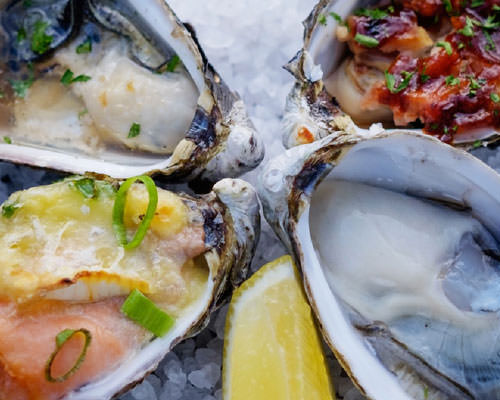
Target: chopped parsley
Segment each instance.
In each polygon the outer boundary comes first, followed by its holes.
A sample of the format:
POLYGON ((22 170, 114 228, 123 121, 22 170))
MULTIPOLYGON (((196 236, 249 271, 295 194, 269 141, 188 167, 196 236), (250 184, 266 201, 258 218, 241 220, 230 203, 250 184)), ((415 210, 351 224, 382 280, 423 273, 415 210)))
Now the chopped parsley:
POLYGON ((488 42, 485 48, 488 51, 492 51, 496 49, 496 46, 490 35, 486 29, 483 29, 483 34, 488 42))
POLYGON ((472 8, 475 8, 480 6, 484 4, 484 0, 472 0, 471 5, 472 8))
POLYGON ((448 55, 452 55, 453 51, 451 44, 447 41, 438 41, 436 44, 437 47, 441 47, 444 48, 447 54, 448 55))
POLYGON ((318 22, 321 24, 326 26, 327 24, 327 19, 325 15, 324 14, 320 14, 318 18, 318 22))
POLYGON ((360 44, 366 47, 371 48, 377 47, 379 45, 379 41, 376 39, 372 37, 357 33, 354 39, 360 44))
POLYGON ((356 16, 363 16, 368 17, 372 19, 380 19, 384 18, 388 16, 388 13, 385 11, 377 8, 375 9, 360 8, 362 9, 357 10, 355 13, 356 16))
POLYGON ((26 39, 27 35, 26 31, 24 27, 21 27, 17 32, 17 39, 16 37, 17 43, 21 43, 22 42, 26 39))
POLYGON ((394 94, 400 93, 402 91, 408 87, 409 83, 414 75, 416 73, 414 72, 410 72, 404 71, 400 74, 403 78, 396 88, 396 80, 394 75, 389 73, 390 72, 386 71, 385 72, 386 85, 390 92, 394 94))
POLYGON ((2 207, 2 216, 6 218, 11 218, 14 214, 17 209, 21 208, 21 205, 16 202, 9 204, 4 204, 2 207))
POLYGON ((472 75, 470 78, 469 76, 470 81, 469 92, 469 97, 473 97, 477 94, 477 90, 487 82, 483 79, 476 80, 472 75))
POLYGON ((180 62, 180 58, 178 55, 174 55, 168 62, 166 66, 166 71, 170 72, 174 72, 180 62))
POLYGON ((92 50, 92 42, 89 37, 84 42, 77 46, 76 51, 77 54, 83 54, 90 53, 92 50))
POLYGON ((473 143, 472 148, 475 149, 481 146, 482 144, 483 143, 479 140, 477 140, 473 143))
POLYGON ((141 130, 141 125, 137 123, 134 122, 130 128, 128 136, 128 138, 132 138, 136 137, 140 134, 141 130))
POLYGON ((27 79, 23 80, 11 80, 9 81, 12 88, 16 96, 20 98, 24 98, 26 95, 28 90, 33 84, 35 79, 34 76, 33 69, 33 65, 30 63, 28 66, 29 71, 29 75, 27 79))
POLYGON ((88 199, 93 198, 96 196, 96 189, 95 182, 93 179, 87 178, 83 178, 81 179, 73 182, 76 188, 84 197, 88 199))
POLYGON ((32 51, 40 55, 45 53, 49 50, 53 40, 53 36, 45 34, 49 25, 46 21, 38 20, 34 25, 34 30, 32 38, 31 47, 32 51))
POLYGON ((3 140, 6 144, 12 144, 12 141, 10 137, 6 136, 5 137, 4 135, 3 140))
POLYGON ((446 77, 445 81, 446 85, 450 86, 454 86, 460 84, 460 79, 456 77, 452 76, 454 75, 450 75, 446 77))
POLYGON ((481 25, 484 29, 497 29, 499 26, 500 28, 500 23, 495 21, 496 16, 494 15, 489 15, 487 18, 481 25))
POLYGON ((461 41, 458 45, 458 49, 460 50, 464 48, 465 48, 465 44, 462 42, 461 41))
POLYGON ((68 86, 73 83, 78 82, 85 82, 89 81, 92 77, 85 75, 79 75, 75 77, 74 78, 74 73, 69 69, 67 69, 61 78, 60 81, 63 85, 68 86))
POLYGON ((457 31, 459 33, 465 36, 470 37, 474 36, 474 32, 473 30, 474 24, 471 18, 467 16, 466 19, 466 23, 465 27, 457 31))
POLYGON ((342 18, 340 15, 334 12, 330 12, 329 15, 337 21, 339 25, 344 25, 346 26, 347 24, 342 18))
POLYGON ((499 103, 500 101, 500 96, 496 93, 491 93, 490 95, 490 99, 495 103, 499 103))

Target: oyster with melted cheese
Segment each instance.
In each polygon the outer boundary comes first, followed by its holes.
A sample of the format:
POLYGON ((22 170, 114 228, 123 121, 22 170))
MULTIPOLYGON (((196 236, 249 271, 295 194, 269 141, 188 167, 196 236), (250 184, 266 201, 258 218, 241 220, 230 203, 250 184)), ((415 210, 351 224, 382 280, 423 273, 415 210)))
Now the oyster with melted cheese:
POLYGON ((140 177, 147 184, 125 182, 118 192, 118 182, 82 177, 75 177, 50 185, 13 193, 1 207, 0 226, 0 249, 3 259, 0 271, 0 394, 11 399, 70 399, 109 398, 144 378, 177 342, 204 326, 222 294, 241 282, 246 274, 259 233, 259 207, 253 188, 243 181, 227 179, 217 183, 211 193, 197 198, 154 187, 153 181, 140 177), (120 240, 119 229, 125 233, 125 241, 120 240))

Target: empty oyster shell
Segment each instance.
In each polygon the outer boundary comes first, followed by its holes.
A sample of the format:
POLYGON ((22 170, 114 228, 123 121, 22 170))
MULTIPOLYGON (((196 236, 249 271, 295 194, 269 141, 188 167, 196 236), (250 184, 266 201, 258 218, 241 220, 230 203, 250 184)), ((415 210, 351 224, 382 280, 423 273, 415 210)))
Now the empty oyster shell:
POLYGON ((381 131, 381 123, 389 133, 395 127, 429 133, 452 145, 469 148, 490 143, 498 139, 496 78, 496 74, 486 76, 488 66, 497 65, 497 45, 485 41, 491 36, 496 37, 497 25, 485 33, 480 26, 490 26, 481 21, 493 18, 492 3, 482 3, 481 8, 476 8, 478 3, 463 2, 449 10, 445 3, 428 0, 418 2, 399 0, 394 2, 362 0, 352 1, 320 0, 304 23, 305 30, 303 47, 286 67, 296 78, 295 86, 288 97, 284 122, 284 146, 289 147, 312 142, 340 130, 357 136, 381 131), (470 33, 462 33, 466 23, 473 26, 470 33), (373 40, 364 46, 357 40, 373 40))
POLYGON ((166 3, 159 0, 122 0, 118 1, 88 0, 77 2, 69 0, 24 2, 17 1, 3 2, 0 11, 0 134, 4 139, 0 145, 0 159, 80 174, 90 171, 121 178, 159 172, 173 179, 191 179, 198 177, 214 181, 224 177, 234 177, 255 167, 262 159, 264 150, 240 98, 228 88, 204 56, 192 28, 181 23, 166 3))
POLYGON ((500 175, 468 153, 445 144, 429 136, 407 131, 382 132, 370 140, 340 133, 310 144, 296 147, 271 161, 264 170, 259 191, 267 220, 293 253, 302 272, 306 291, 318 318, 327 342, 356 384, 369 399, 496 399, 500 390, 498 334, 500 329, 498 291, 500 287, 499 258, 500 175))
MULTIPOLYGON (((83 399, 108 399, 132 386, 155 368, 168 351, 177 343, 202 329, 219 301, 245 278, 258 239, 260 226, 260 209, 254 189, 244 181, 225 179, 217 183, 210 194, 194 197, 158 189, 158 205, 146 235, 137 248, 126 249, 120 245, 113 232, 112 209, 117 197, 116 182, 85 177, 74 177, 46 186, 42 186, 15 193, 3 204, 0 219, 0 245, 4 259, 1 274, 2 298, 0 304, 1 334, 0 392, 8 398, 83 399), (58 382, 47 379, 47 361, 54 349, 56 336, 68 330, 86 330, 91 337, 84 360, 74 374, 58 382), (136 288, 173 319, 173 324, 164 336, 156 337, 120 312, 126 298, 136 288)), ((122 222, 130 235, 140 225, 148 205, 148 194, 144 185, 136 183, 127 190, 122 222)), ((66 353, 53 359, 51 376, 58 377, 74 363, 76 348, 60 348, 66 353)))

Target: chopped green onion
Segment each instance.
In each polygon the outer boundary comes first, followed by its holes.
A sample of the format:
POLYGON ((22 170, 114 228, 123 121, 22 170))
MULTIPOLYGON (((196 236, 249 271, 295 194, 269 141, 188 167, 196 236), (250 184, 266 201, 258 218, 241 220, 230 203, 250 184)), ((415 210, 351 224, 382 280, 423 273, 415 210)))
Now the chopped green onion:
POLYGON ((138 290, 134 289, 130 294, 122 305, 121 310, 126 316, 158 337, 162 337, 171 329, 175 322, 175 319, 164 312, 138 290))
POLYGON ((5 93, 4 92, 0 90, 0 99, 4 98, 5 97, 5 93))
POLYGON ((326 26, 327 24, 327 19, 325 15, 324 14, 320 14, 318 18, 318 22, 321 24, 326 26))
POLYGON ((27 35, 26 31, 24 27, 21 27, 17 32, 17 39, 16 37, 17 43, 20 43, 25 40, 27 35))
POLYGON ((491 51, 495 49, 496 48, 496 44, 495 43, 492 39, 490 34, 488 33, 486 29, 483 29, 483 33, 488 43, 485 48, 487 51, 491 51))
POLYGON ((6 218, 11 218, 14 214, 17 209, 21 208, 21 205, 20 205, 16 202, 9 204, 4 204, 2 207, 2 216, 6 218))
POLYGON ((40 55, 45 53, 48 51, 53 40, 53 36, 47 35, 46 31, 49 25, 46 21, 39 20, 35 23, 31 46, 32 51, 40 55))
POLYGON ((411 72, 403 71, 401 74, 403 77, 402 81, 399 83, 397 87, 396 86, 395 78, 393 74, 391 74, 387 71, 385 71, 386 85, 390 92, 394 94, 400 93, 402 91, 407 88, 412 77, 414 76, 415 72, 411 72))
POLYGON ((470 17, 467 16, 466 19, 466 24, 463 29, 458 30, 458 33, 468 37, 473 37, 474 35, 473 26, 474 28, 474 26, 473 22, 470 17))
POLYGON ((56 348, 49 358, 46 364, 45 373, 45 377, 47 381, 52 382, 62 382, 66 380, 70 377, 79 369, 85 358, 87 350, 90 344, 92 339, 91 334, 88 330, 84 329, 75 330, 69 329, 65 329, 58 334, 55 339, 56 343, 56 348), (52 364, 55 358, 65 343, 75 335, 81 332, 85 337, 85 342, 82 350, 78 358, 73 366, 66 373, 62 375, 57 377, 53 377, 51 372, 52 364))
POLYGON ((436 46, 444 48, 446 52, 448 55, 452 55, 453 51, 452 47, 450 43, 446 41, 440 41, 436 43, 436 46))
POLYGON ((33 67, 32 63, 28 64, 29 74, 28 78, 24 80, 11 80, 9 81, 12 88, 16 96, 20 98, 24 98, 26 95, 28 90, 33 84, 35 80, 34 75, 33 68, 33 67))
POLYGON ((74 185, 83 196, 88 199, 93 198, 96 196, 96 189, 95 182, 93 179, 87 178, 82 178, 82 179, 75 181, 74 180, 74 185))
POLYGON ((450 86, 454 86, 459 84, 460 83, 460 79, 456 77, 452 76, 454 75, 450 75, 446 77, 445 81, 446 85, 450 86))
POLYGON ((167 64, 166 69, 167 72, 174 72, 180 62, 180 58, 178 55, 174 55, 169 61, 167 64))
POLYGON ((140 134, 141 130, 141 125, 137 123, 133 123, 130 128, 129 133, 127 137, 129 138, 133 138, 138 136, 140 134))
POLYGON ((428 400, 429 396, 429 388, 426 386, 424 386, 424 400, 428 400))
POLYGON ((76 51, 77 54, 83 54, 90 53, 92 50, 92 42, 89 37, 84 42, 77 46, 76 51))
POLYGON ((473 143, 472 148, 474 149, 480 147, 482 144, 483 143, 479 140, 477 140, 473 143))
POLYGON ((372 37, 357 33, 354 39, 360 44, 366 47, 371 48, 377 47, 379 45, 379 41, 376 39, 372 37))
POLYGON ((500 96, 496 93, 491 93, 490 96, 491 100, 495 103, 499 103, 500 101, 500 96))
POLYGON ((79 75, 75 77, 74 78, 74 74, 70 69, 66 69, 66 70, 60 80, 60 81, 64 86, 68 86, 73 83, 78 82, 85 82, 89 81, 92 77, 85 75, 79 75))
POLYGON ((493 4, 492 10, 494 11, 498 11, 496 12, 500 11, 500 6, 496 4, 494 6, 493 4))
POLYGON ((88 110, 86 109, 83 110, 78 113, 78 118, 81 119, 84 115, 88 114, 88 110))
POLYGON ((330 12, 329 15, 337 21, 339 25, 347 25, 345 21, 344 21, 340 15, 334 12, 330 12))
POLYGON ((420 76, 422 83, 426 83, 431 77, 429 75, 425 74, 421 74, 420 76))
POLYGON ((472 8, 475 8, 484 4, 484 0, 472 0, 471 5, 472 8))
POLYGON ((460 50, 464 48, 465 48, 465 44, 462 42, 461 41, 458 45, 458 49, 460 50))
POLYGON ((452 13, 454 11, 450 0, 443 0, 443 4, 445 5, 445 9, 448 14, 452 13))
POLYGON ((500 23, 495 21, 496 16, 494 15, 489 15, 485 21, 481 24, 482 27, 486 29, 497 29, 500 25, 500 23))
POLYGON ((6 136, 5 137, 4 135, 3 140, 6 144, 12 144, 12 141, 10 137, 6 136))
POLYGON ((372 19, 381 19, 388 16, 388 14, 386 11, 376 8, 378 9, 372 9, 362 8, 358 10, 355 13, 356 16, 363 16, 368 17, 372 19))
POLYGON ((125 249, 134 249, 142 242, 150 225, 155 213, 158 201, 158 194, 156 186, 153 180, 147 176, 137 176, 126 180, 120 187, 116 196, 113 209, 112 220, 113 228, 118 241, 125 249), (149 203, 145 214, 132 240, 128 242, 123 219, 124 209, 125 211, 126 194, 131 185, 138 180, 142 181, 146 187, 149 195, 149 203))

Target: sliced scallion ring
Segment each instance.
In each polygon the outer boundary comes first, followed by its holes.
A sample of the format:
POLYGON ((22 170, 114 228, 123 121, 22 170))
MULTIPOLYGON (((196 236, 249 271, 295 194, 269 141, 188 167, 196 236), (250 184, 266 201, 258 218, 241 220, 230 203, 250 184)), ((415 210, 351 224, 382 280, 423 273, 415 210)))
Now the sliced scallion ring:
POLYGON ((147 176, 137 176, 126 180, 120 187, 116 195, 113 209, 112 220, 113 228, 118 241, 125 249, 134 249, 142 242, 150 225, 155 213, 158 201, 158 194, 156 186, 153 180, 147 176), (127 240, 126 230, 123 219, 127 192, 132 184, 138 180, 142 181, 146 187, 149 197, 149 203, 145 214, 134 236, 130 242, 127 240))
POLYGON ((85 358, 87 350, 91 342, 91 334, 88 330, 84 329, 75 330, 69 329, 65 329, 59 333, 56 337, 56 348, 49 358, 46 364, 45 373, 46 380, 50 382, 62 382, 66 380, 70 377, 79 369, 85 358), (85 342, 82 350, 78 358, 73 366, 66 373, 62 375, 57 377, 53 377, 51 371, 52 365, 55 358, 65 343, 78 333, 84 334, 85 338, 85 342))
POLYGON ((134 289, 127 298, 120 309, 126 316, 158 337, 162 337, 171 329, 175 322, 175 319, 166 313, 157 306, 149 299, 138 290, 134 289))

